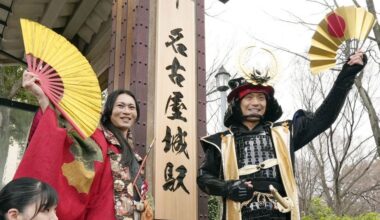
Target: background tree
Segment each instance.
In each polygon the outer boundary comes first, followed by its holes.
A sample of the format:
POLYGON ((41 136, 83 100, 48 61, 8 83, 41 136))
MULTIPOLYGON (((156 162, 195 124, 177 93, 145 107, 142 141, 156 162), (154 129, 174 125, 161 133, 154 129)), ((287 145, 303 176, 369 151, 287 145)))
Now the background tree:
MULTIPOLYGON (((221 97, 221 93, 217 90, 216 79, 215 77, 221 69, 225 69, 228 72, 230 71, 224 68, 229 61, 232 57, 230 52, 232 51, 233 44, 229 44, 231 45, 220 50, 217 57, 213 57, 208 68, 206 72, 206 93, 207 123, 206 121, 207 126, 207 130, 208 134, 212 134, 220 131, 220 124, 223 124, 223 120, 221 112, 223 108, 221 108, 222 102, 221 97)), ((237 73, 230 73, 233 78, 237 73)))
MULTIPOLYGON (((333 125, 307 145, 297 156, 297 178, 300 194, 300 206, 304 214, 308 215, 311 211, 311 204, 313 197, 321 197, 337 216, 341 216, 345 214, 356 215, 364 212, 373 211, 380 211, 378 208, 380 204, 377 198, 380 191, 380 178, 374 177, 372 173, 378 162, 376 158, 376 146, 373 142, 373 136, 372 132, 366 132, 369 128, 364 127, 369 124, 364 105, 360 101, 358 90, 354 89, 350 93, 341 113, 333 125)), ((326 96, 328 91, 335 80, 337 74, 331 73, 326 73, 322 75, 314 76, 310 74, 305 74, 305 68, 308 68, 307 62, 299 61, 296 64, 294 81, 298 99, 300 104, 300 108, 313 112, 326 96)))
MULTIPOLYGON (((359 92, 360 97, 365 107, 369 118, 374 141, 375 141, 377 148, 377 154, 380 155, 380 129, 379 110, 376 110, 375 106, 372 99, 371 92, 366 85, 363 85, 363 75, 362 73, 355 79, 355 85, 359 92)), ((363 7, 368 9, 377 19, 374 26, 372 30, 373 36, 368 36, 369 46, 365 48, 368 56, 373 63, 377 64, 377 72, 380 64, 379 60, 380 42, 380 26, 378 22, 378 12, 375 7, 374 0, 366 0, 364 4, 359 4, 357 0, 352 0, 352 4, 356 5, 358 7, 363 7), (377 48, 376 50, 375 45, 377 48)), ((308 0, 312 6, 320 7, 322 11, 326 14, 331 11, 338 7, 342 6, 340 3, 344 1, 334 0, 308 0)), ((281 19, 282 21, 294 23, 296 25, 301 25, 305 27, 309 30, 315 30, 316 25, 291 13, 289 13, 293 18, 293 20, 281 19)), ((292 52, 282 47, 278 47, 281 49, 290 53, 294 54, 307 60, 309 59, 305 55, 292 52)), ((376 72, 372 72, 374 75, 376 72)))

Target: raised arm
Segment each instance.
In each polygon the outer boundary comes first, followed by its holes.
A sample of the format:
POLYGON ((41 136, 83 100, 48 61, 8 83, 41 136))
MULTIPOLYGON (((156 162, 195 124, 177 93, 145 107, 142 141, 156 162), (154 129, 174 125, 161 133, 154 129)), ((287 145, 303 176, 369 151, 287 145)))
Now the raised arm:
POLYGON ((327 97, 314 113, 298 110, 293 117, 293 141, 294 149, 297 150, 305 145, 318 135, 331 126, 338 116, 342 108, 349 91, 354 83, 355 77, 365 66, 367 59, 363 52, 359 51, 352 55, 348 61, 344 65, 327 97))
POLYGON ((48 98, 39 85, 40 82, 38 76, 32 72, 24 71, 23 76, 22 86, 33 95, 36 97, 43 112, 45 111, 48 106, 49 106, 50 102, 48 98))

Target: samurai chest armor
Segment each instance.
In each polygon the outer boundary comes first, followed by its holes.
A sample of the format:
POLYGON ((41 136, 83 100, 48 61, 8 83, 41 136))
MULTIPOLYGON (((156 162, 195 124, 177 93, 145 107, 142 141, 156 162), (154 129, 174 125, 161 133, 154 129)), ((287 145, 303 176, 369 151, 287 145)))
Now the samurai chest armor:
MULTIPOLYGON (((239 169, 247 165, 256 165, 261 163, 269 159, 275 158, 275 150, 273 146, 271 138, 267 131, 263 130, 257 133, 240 133, 235 136, 235 142, 238 164, 239 169)), ((270 179, 274 179, 277 175, 275 167, 269 167, 271 168, 261 170, 249 176, 248 178, 253 179, 261 178, 270 179)))
MULTIPOLYGON (((239 169, 245 166, 252 165, 259 165, 270 159, 276 158, 274 146, 271 138, 269 129, 261 129, 258 131, 240 131, 235 134, 235 143, 238 165, 239 169)), ((281 219, 279 220, 286 219, 286 214, 281 213, 277 210, 275 210, 273 203, 263 196, 257 197, 255 195, 249 203, 242 207, 242 215, 243 219, 281 219)), ((269 184, 273 185, 281 191, 284 191, 281 181, 278 165, 264 169, 260 169, 256 172, 244 176, 240 176, 240 179, 248 179, 252 181, 255 192, 263 192, 263 195, 267 195, 269 191, 269 184)))

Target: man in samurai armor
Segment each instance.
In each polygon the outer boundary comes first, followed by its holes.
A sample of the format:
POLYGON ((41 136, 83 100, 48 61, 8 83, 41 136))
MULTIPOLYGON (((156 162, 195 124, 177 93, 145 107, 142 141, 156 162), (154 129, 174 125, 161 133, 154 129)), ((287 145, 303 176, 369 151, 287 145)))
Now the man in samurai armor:
POLYGON ((223 214, 222 219, 232 220, 249 219, 295 220, 300 218, 297 189, 294 173, 294 164, 295 152, 304 146, 314 138, 331 126, 339 114, 357 75, 363 68, 366 63, 366 56, 361 52, 355 52, 344 65, 327 97, 315 112, 307 112, 303 110, 296 111, 292 120, 276 122, 282 115, 282 108, 274 97, 274 89, 263 80, 252 77, 252 81, 261 83, 250 83, 244 78, 233 79, 229 81, 230 92, 227 99, 229 105, 224 118, 224 124, 228 129, 223 132, 201 138, 201 143, 205 154, 205 158, 199 169, 197 183, 201 190, 210 195, 221 196, 223 200, 223 214))

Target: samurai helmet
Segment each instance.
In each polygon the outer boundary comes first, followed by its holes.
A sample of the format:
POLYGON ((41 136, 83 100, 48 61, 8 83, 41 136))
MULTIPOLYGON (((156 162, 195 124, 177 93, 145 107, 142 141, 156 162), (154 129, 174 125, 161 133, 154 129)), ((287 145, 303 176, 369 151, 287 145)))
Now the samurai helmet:
POLYGON ((231 90, 227 97, 228 104, 228 108, 225 114, 224 121, 225 126, 228 127, 232 124, 237 122, 241 123, 243 120, 243 116, 240 107, 240 102, 244 97, 250 93, 254 92, 259 93, 264 93, 266 97, 267 103, 267 108, 262 120, 274 122, 280 118, 282 114, 282 108, 274 97, 274 89, 272 86, 274 79, 277 74, 277 63, 274 56, 270 51, 266 49, 258 48, 263 52, 269 54, 272 59, 270 63, 259 69, 254 67, 249 69, 243 64, 245 63, 242 59, 244 52, 248 51, 248 49, 258 49, 254 46, 251 46, 244 49, 239 59, 240 69, 243 74, 243 77, 238 78, 230 80, 228 84, 231 90))

